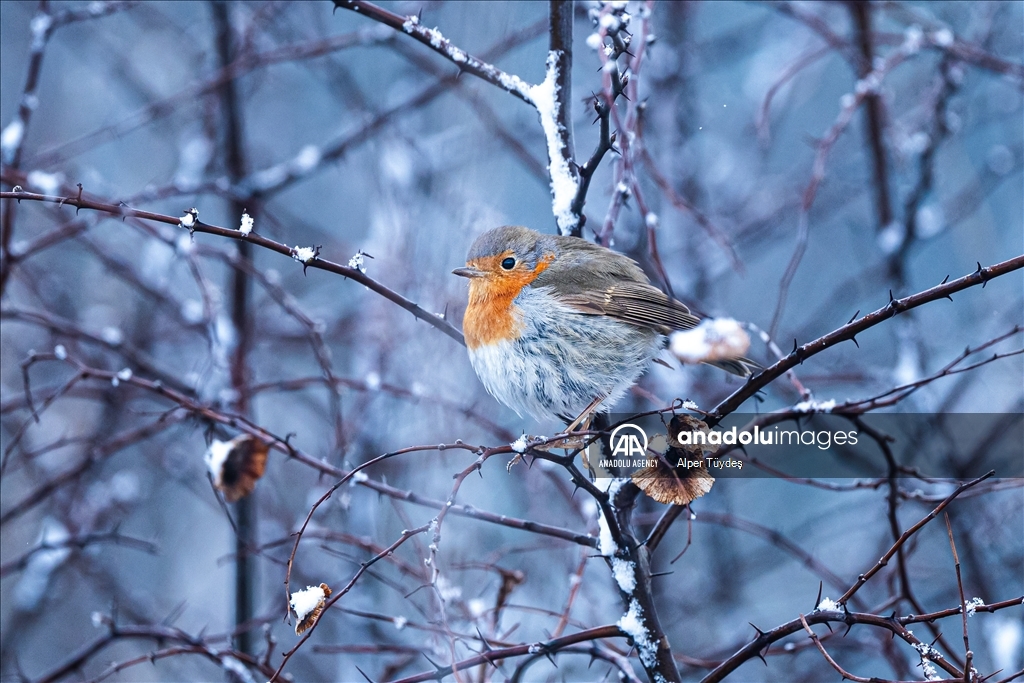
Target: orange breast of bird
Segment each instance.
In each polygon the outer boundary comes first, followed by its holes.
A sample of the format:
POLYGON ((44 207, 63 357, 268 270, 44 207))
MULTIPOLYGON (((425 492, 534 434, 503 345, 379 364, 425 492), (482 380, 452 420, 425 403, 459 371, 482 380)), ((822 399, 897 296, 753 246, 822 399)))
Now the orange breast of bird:
POLYGON ((470 281, 469 300, 463 322, 463 330, 467 346, 471 351, 483 346, 518 338, 522 327, 515 314, 513 301, 523 289, 535 280, 548 266, 553 258, 553 254, 540 260, 533 270, 501 271, 499 265, 502 255, 490 256, 471 261, 468 265, 490 273, 490 277, 476 278, 470 281))

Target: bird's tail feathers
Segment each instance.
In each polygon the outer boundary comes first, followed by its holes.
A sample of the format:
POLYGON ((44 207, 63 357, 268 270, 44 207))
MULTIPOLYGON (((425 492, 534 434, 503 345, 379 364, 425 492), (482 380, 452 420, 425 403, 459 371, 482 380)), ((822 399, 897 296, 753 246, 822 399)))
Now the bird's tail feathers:
POLYGON ((709 361, 707 364, 714 366, 735 375, 746 378, 750 377, 763 369, 761 365, 754 361, 745 357, 740 358, 714 361, 709 361))

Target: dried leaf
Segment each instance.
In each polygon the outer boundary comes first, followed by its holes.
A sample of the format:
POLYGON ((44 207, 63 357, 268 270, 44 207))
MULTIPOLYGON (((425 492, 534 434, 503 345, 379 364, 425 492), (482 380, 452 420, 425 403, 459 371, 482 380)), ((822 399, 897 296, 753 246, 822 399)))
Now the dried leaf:
POLYGON ((242 434, 227 442, 215 441, 209 447, 205 459, 211 471, 215 487, 222 492, 228 502, 233 503, 248 495, 255 489, 256 482, 264 475, 269 445, 249 434, 242 434))
POLYGON ((632 475, 632 481, 648 496, 661 503, 679 505, 685 505, 709 492, 715 480, 703 466, 693 469, 673 468, 660 461, 657 465, 639 470, 632 475))
POLYGON ((684 444, 679 442, 677 438, 680 432, 686 431, 693 432, 702 432, 709 435, 712 430, 702 421, 687 415, 677 415, 672 418, 668 431, 668 441, 670 448, 680 450, 692 455, 700 457, 706 454, 716 453, 720 446, 713 444, 684 444))

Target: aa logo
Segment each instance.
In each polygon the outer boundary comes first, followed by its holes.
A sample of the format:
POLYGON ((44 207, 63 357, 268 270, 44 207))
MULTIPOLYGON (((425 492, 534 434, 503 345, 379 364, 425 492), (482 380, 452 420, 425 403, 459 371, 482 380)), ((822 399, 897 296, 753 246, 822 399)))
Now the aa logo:
POLYGON ((643 429, 636 425, 627 422, 615 428, 610 434, 611 457, 646 457, 648 438, 643 429))

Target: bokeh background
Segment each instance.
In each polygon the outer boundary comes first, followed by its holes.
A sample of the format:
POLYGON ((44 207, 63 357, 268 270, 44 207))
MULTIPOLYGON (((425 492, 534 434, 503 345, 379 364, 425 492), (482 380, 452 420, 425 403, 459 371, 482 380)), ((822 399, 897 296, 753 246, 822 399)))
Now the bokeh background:
MULTIPOLYGON (((475 236, 496 225, 519 224, 554 232, 543 136, 533 108, 468 75, 417 42, 327 2, 229 3, 226 16, 236 35, 238 113, 245 167, 240 182, 228 162, 215 11, 210 3, 38 3, 0 2, 0 127, 17 119, 39 12, 101 13, 56 27, 45 46, 34 109, 17 165, 4 155, 3 185, 58 196, 78 192, 175 217, 194 205, 208 224, 237 228, 239 194, 267 188, 249 207, 258 233, 289 245, 322 245, 322 257, 344 264, 361 249, 369 276, 459 326, 466 284, 452 275, 475 236)), ((636 174, 657 220, 657 245, 668 283, 653 268, 645 218, 631 199, 614 222, 613 243, 701 314, 730 316, 773 332, 783 353, 889 301, 1024 252, 1022 70, 1024 4, 1017 2, 883 2, 870 5, 877 56, 883 60, 920 32, 922 45, 888 74, 877 89, 890 221, 883 222, 866 107, 857 108, 824 160, 822 182, 804 220, 807 246, 780 310, 780 282, 799 243, 801 207, 820 144, 857 88, 857 11, 843 3, 656 2, 649 9, 654 35, 636 82, 644 105, 643 136, 658 172, 693 210, 677 208, 641 163, 636 174), (729 241, 736 260, 699 225, 694 209, 729 241)), ((210 639, 234 629, 235 534, 205 474, 206 439, 236 434, 180 412, 143 435, 172 404, 127 383, 83 380, 32 420, 20 364, 61 344, 68 356, 91 367, 177 381, 198 402, 227 411, 240 399, 229 368, 239 337, 231 316, 233 240, 24 201, 3 216, 12 235, 2 305, 2 552, 0 676, 39 680, 117 624, 166 624, 210 639)), ((346 468, 400 447, 436 443, 506 444, 521 434, 552 434, 560 426, 521 419, 485 394, 458 343, 357 283, 256 248, 248 349, 250 418, 331 466, 346 468)), ((822 575, 777 541, 780 533, 849 584, 892 543, 883 488, 833 491, 772 479, 719 482, 696 506, 692 529, 678 521, 653 559, 661 614, 686 680, 696 680, 751 638, 750 622, 766 629, 812 609, 822 575), (756 523, 776 537, 737 527, 736 520, 756 523)), ((478 629, 518 643, 547 638, 577 583, 568 630, 616 622, 623 609, 606 565, 584 546, 470 519, 447 517, 439 550, 448 630, 472 637, 478 629), (515 574, 497 624, 492 621, 504 572, 515 574)), ((890 321, 807 362, 795 373, 817 400, 863 398, 930 376, 965 350, 1006 334, 987 354, 1020 349, 1024 283, 1019 271, 890 321)), ((439 627, 434 589, 423 588, 427 538, 416 538, 374 569, 331 611, 285 671, 299 680, 362 680, 357 666, 375 680, 422 671, 473 652, 439 627)), ((255 561, 253 650, 260 655, 274 636, 272 665, 296 640, 285 617, 284 570, 294 531, 334 480, 274 451, 253 499, 260 553, 255 561)), ((318 510, 297 557, 293 584, 344 585, 367 557, 438 512, 347 484, 318 510)), ((543 79, 547 40, 547 2, 398 2, 384 6, 438 28, 457 45, 535 84, 543 79)), ((950 507, 968 594, 993 602, 1024 594, 1024 497, 1019 481, 1004 481, 950 507)), ((596 534, 596 509, 555 466, 514 467, 495 457, 459 491, 458 502, 496 513, 596 534)), ((1018 354, 924 386, 894 409, 906 412, 1022 413, 1024 367, 1018 354)), ((654 367, 616 410, 650 410, 684 397, 709 410, 740 383, 712 368, 654 367)), ((394 458, 366 472, 371 479, 442 501, 473 453, 432 449, 394 458)), ((575 23, 572 114, 578 158, 588 157, 598 137, 586 99, 602 88, 588 2, 577 2, 575 23)), ((916 538, 910 563, 917 598, 931 611, 959 604, 945 526, 937 519, 916 538)), ((975 665, 983 672, 1020 670, 1024 631, 1020 607, 971 619, 975 665)), ((727 680, 834 680, 835 674, 799 635, 727 680)), ((218 680, 229 674, 208 657, 183 654, 127 668, 110 680, 218 680)), ((889 636, 859 628, 828 645, 849 671, 895 677, 881 644, 889 636)), ((569 654, 531 664, 523 680, 614 680, 607 665, 569 654)), ((117 639, 67 677, 98 678, 109 666, 162 648, 154 639, 117 639)), ((953 488, 945 482, 906 480, 898 512, 903 527, 915 522, 953 488)), ((614 154, 596 174, 585 211, 590 229, 602 225, 614 194, 614 154)), ((37 409, 75 373, 55 359, 29 369, 37 409)), ((805 399, 782 377, 745 410, 773 411, 805 399)), ((884 610, 892 572, 861 592, 869 607, 884 610)), ((503 680, 517 667, 513 659, 499 671, 467 673, 465 678, 503 680)), ((751 355, 767 365, 775 355, 755 334, 751 355)), ((652 524, 662 506, 644 500, 638 519, 652 524)), ((903 646, 907 670, 920 678, 917 653, 903 646)), ((959 618, 942 624, 948 638, 959 643, 959 618)))

